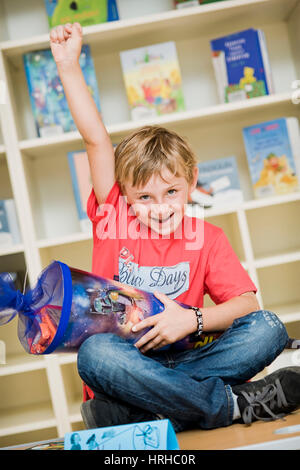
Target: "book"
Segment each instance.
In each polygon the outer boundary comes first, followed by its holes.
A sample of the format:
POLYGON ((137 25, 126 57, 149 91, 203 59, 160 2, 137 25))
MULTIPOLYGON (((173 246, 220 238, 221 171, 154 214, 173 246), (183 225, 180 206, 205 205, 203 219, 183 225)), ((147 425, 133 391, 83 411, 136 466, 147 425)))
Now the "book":
POLYGON ((168 113, 183 111, 185 109, 181 75, 175 43, 171 41, 166 43, 157 44, 121 52, 120 55, 126 91, 131 112, 132 119, 137 120, 145 118, 151 118, 168 113))
POLYGON ((299 126, 298 119, 294 117, 281 118, 256 124, 243 129, 243 136, 251 179, 255 197, 258 198, 289 193, 299 190, 300 172, 300 145, 299 126))
MULTIPOLYGON (((164 450, 179 450, 177 438, 173 427, 171 423, 168 419, 160 419, 162 420, 149 421, 104 427, 73 432, 65 434, 64 445, 64 450, 147 450, 151 451, 164 450)), ((118 460, 114 461, 114 453, 108 457, 110 463, 114 464, 118 460)))
POLYGON ((226 1, 224 0, 174 0, 176 10, 177 9, 179 9, 192 6, 196 6, 202 4, 217 3, 215 2, 226 1))
POLYGON ((75 1, 63 0, 44 0, 49 26, 51 28, 61 24, 78 22, 83 26, 119 20, 118 8, 115 0, 79 0, 75 1))
POLYGON ((31 442, 28 443, 15 445, 1 448, 1 450, 9 450, 13 451, 18 450, 37 450, 39 451, 44 450, 48 451, 53 450, 64 450, 64 438, 56 438, 52 439, 49 439, 41 441, 31 442))
MULTIPOLYGON (((56 65, 50 49, 45 49, 24 54, 23 58, 30 99, 31 106, 35 121, 38 136, 42 137, 76 130, 75 124, 70 112, 61 81, 59 77, 56 65)), ((83 45, 79 61, 85 80, 100 113, 100 101, 96 76, 89 45, 83 45)))
POLYGON ((238 170, 236 159, 233 155, 228 157, 205 161, 198 163, 199 175, 196 189, 190 194, 190 203, 197 203, 207 208, 218 207, 235 203, 239 203, 243 202, 243 194, 240 185, 238 170))
POLYGON ((92 225, 90 220, 87 215, 87 202, 92 189, 92 183, 90 169, 89 165, 88 158, 86 151, 76 151, 72 152, 68 152, 68 159, 72 181, 72 185, 81 229, 84 232, 92 232, 92 225))
POLYGON ((0 245, 3 246, 17 244, 21 243, 21 239, 19 225, 16 212, 15 204, 13 199, 6 199, 4 200, 0 200, 0 245))
POLYGON ((227 36, 215 39, 210 42, 212 54, 212 58, 218 89, 219 98, 222 103, 227 102, 234 102, 270 94, 274 92, 271 69, 267 49, 266 39, 263 31, 251 28, 227 36))

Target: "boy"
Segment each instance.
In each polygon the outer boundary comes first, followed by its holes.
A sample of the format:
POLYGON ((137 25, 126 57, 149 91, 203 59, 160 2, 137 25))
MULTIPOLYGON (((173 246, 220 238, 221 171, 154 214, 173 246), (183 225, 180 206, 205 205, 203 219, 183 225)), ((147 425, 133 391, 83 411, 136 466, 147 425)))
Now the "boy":
POLYGON ((170 419, 177 432, 191 427, 212 428, 229 425, 237 418, 249 424, 254 419, 274 419, 297 408, 300 404, 300 368, 285 368, 259 381, 245 383, 274 360, 285 347, 288 337, 285 328, 275 314, 260 309, 255 295, 256 288, 236 256, 222 230, 198 218, 185 216, 184 211, 189 195, 196 186, 198 174, 195 156, 187 143, 175 133, 155 126, 142 128, 122 141, 115 151, 86 85, 78 63, 82 42, 82 30, 78 23, 55 27, 50 34, 51 48, 73 117, 85 143, 90 165, 93 187, 88 203, 88 214, 93 223, 93 273, 116 280, 141 289, 151 291, 166 306, 163 312, 142 321, 133 327, 133 331, 146 333, 133 345, 113 334, 94 335, 84 342, 78 353, 78 370, 93 398, 83 403, 82 412, 86 427, 97 427, 155 419, 162 416, 170 419), (203 334, 208 332, 216 334, 201 348, 184 351, 160 350, 165 346, 172 344, 189 335, 203 338, 203 334), (203 308, 203 295, 208 292, 216 306, 203 308), (178 304, 175 300, 195 307, 187 309, 178 304))

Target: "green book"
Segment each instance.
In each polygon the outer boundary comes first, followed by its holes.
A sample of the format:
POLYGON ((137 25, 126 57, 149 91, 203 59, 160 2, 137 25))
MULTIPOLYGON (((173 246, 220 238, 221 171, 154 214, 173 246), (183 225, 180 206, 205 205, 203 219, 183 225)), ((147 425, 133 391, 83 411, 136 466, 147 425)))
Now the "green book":
POLYGON ((116 0, 79 0, 75 1, 65 0, 44 0, 50 28, 62 24, 78 22, 83 26, 91 25, 111 21, 119 20, 118 10, 116 0))

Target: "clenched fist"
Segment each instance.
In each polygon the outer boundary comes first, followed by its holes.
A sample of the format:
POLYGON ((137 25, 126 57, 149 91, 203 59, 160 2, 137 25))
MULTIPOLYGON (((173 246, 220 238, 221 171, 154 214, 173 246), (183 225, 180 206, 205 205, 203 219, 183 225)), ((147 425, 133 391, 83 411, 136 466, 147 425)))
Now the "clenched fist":
POLYGON ((78 23, 70 24, 72 23, 66 23, 68 24, 58 26, 52 29, 50 33, 50 44, 52 53, 55 61, 57 65, 71 65, 78 62, 81 51, 82 43, 82 26, 78 23))

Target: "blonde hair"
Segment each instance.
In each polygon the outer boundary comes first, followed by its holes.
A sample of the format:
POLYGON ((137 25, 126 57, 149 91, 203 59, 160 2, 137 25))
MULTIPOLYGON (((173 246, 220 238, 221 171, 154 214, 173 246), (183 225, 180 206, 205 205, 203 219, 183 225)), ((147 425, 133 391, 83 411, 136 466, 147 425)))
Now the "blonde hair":
POLYGON ((176 133, 161 127, 155 126, 145 126, 127 137, 115 148, 115 177, 122 189, 129 180, 134 187, 144 186, 153 175, 161 175, 163 169, 166 168, 175 176, 184 176, 190 185, 193 180, 193 170, 197 162, 197 158, 188 143, 176 133))

